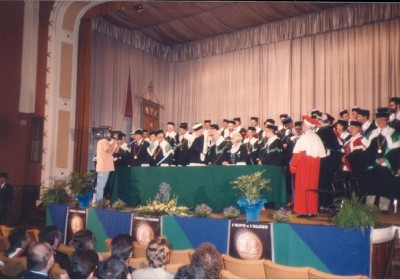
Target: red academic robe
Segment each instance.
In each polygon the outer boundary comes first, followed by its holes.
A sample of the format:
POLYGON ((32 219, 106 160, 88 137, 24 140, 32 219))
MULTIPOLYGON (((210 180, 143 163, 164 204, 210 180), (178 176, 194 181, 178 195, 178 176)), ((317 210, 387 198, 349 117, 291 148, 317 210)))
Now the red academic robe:
POLYGON ((318 187, 320 168, 320 158, 326 156, 325 150, 322 142, 318 136, 312 131, 308 131, 303 135, 301 136, 294 147, 293 156, 290 165, 290 169, 291 173, 295 174, 294 203, 294 211, 301 214, 318 214, 318 187))
POLYGON ((318 213, 318 186, 320 167, 320 158, 314 158, 306 155, 305 151, 293 154, 290 166, 290 171, 295 174, 295 186, 294 211, 298 213, 305 214, 314 214, 318 213))

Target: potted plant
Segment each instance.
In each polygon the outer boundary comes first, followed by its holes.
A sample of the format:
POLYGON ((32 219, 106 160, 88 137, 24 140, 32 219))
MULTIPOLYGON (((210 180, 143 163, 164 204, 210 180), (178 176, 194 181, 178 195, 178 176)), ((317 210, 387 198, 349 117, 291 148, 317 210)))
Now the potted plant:
POLYGON ((259 221, 259 217, 263 206, 268 200, 261 198, 261 190, 265 189, 269 191, 273 191, 269 185, 270 181, 263 178, 264 171, 259 171, 252 174, 239 176, 236 180, 230 182, 234 189, 239 189, 241 197, 237 202, 239 206, 244 208, 246 213, 246 221, 259 221))
POLYGON ((46 189, 42 194, 42 202, 45 208, 46 207, 51 203, 58 204, 64 204, 68 202, 70 198, 70 197, 67 192, 67 190, 68 182, 64 180, 54 180, 53 185, 53 186, 46 189))
POLYGON ((92 197, 93 193, 95 189, 95 185, 96 173, 94 172, 83 173, 72 172, 70 175, 68 184, 74 199, 77 199, 79 202, 79 208, 87 208, 92 197))
POLYGON ((208 205, 203 203, 204 204, 197 205, 195 208, 195 212, 197 216, 202 217, 207 217, 211 214, 212 210, 208 205))
POLYGON ((351 228, 361 228, 362 230, 366 227, 375 227, 380 224, 377 215, 379 211, 375 205, 366 204, 362 202, 363 199, 358 197, 353 191, 351 199, 345 198, 341 198, 342 203, 339 211, 332 219, 332 224, 337 226, 351 228))
POLYGON ((229 219, 235 219, 240 215, 240 211, 235 207, 234 206, 230 206, 225 208, 224 207, 223 213, 224 217, 228 218, 229 219))

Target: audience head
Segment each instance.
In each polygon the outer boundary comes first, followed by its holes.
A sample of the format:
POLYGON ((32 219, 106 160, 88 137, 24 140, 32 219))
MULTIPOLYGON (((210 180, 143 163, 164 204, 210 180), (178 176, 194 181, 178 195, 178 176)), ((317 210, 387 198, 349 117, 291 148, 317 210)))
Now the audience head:
POLYGON ((169 262, 170 245, 168 239, 164 236, 159 236, 151 241, 148 245, 146 252, 146 256, 150 267, 157 268, 163 267, 165 265, 169 262))
POLYGON ((200 267, 192 265, 186 265, 179 268, 174 277, 174 279, 203 279, 205 278, 205 274, 204 270, 200 267))
POLYGON ((70 279, 85 279, 91 277, 96 269, 99 262, 99 257, 97 253, 93 250, 87 249, 83 249, 85 250, 76 251, 72 254, 70 258, 71 264, 67 271, 70 279))
POLYGON ((118 234, 118 235, 114 237, 111 243, 111 255, 122 259, 126 261, 131 257, 132 251, 132 238, 130 235, 126 234, 118 234))
POLYGON ((205 276, 204 278, 209 279, 213 279, 220 278, 220 274, 223 266, 222 256, 213 244, 209 243, 203 243, 198 246, 192 258, 192 265, 202 268, 204 270, 205 276))
POLYGON ((25 249, 28 247, 32 240, 30 235, 26 230, 26 228, 22 227, 17 227, 19 228, 15 228, 11 231, 9 237, 8 235, 8 240, 11 248, 20 248, 25 249))
POLYGON ((126 264, 122 259, 115 256, 112 256, 103 262, 100 262, 98 272, 100 280, 101 279, 127 279, 127 277, 129 273, 128 268, 126 264))
POLYGON ((74 234, 73 238, 70 243, 75 249, 77 251, 88 249, 94 249, 94 246, 96 241, 92 231, 88 230, 89 229, 85 229, 79 231, 74 234))
POLYGON ((45 242, 38 242, 29 247, 27 257, 27 269, 29 270, 48 273, 48 272, 54 264, 54 261, 53 250, 49 244, 45 242))
POLYGON ((60 230, 57 226, 51 225, 52 226, 48 226, 40 230, 39 237, 39 241, 42 242, 46 242, 50 244, 50 245, 53 249, 57 249, 60 244, 61 244, 62 240, 62 234, 60 230))

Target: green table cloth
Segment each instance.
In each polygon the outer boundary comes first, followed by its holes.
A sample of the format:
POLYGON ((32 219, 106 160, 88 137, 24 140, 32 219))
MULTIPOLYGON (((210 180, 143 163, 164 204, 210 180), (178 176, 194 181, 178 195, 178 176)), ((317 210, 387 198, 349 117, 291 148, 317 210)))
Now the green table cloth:
POLYGON ((204 203, 210 206, 215 213, 222 212, 225 207, 232 205, 237 206, 236 202, 239 197, 238 191, 232 188, 230 182, 234 180, 241 175, 247 175, 259 171, 265 170, 264 175, 265 179, 270 179, 270 184, 273 192, 263 191, 262 195, 269 202, 275 202, 275 209, 285 205, 287 201, 286 188, 285 169, 281 167, 262 165, 264 166, 218 166, 184 167, 119 167, 110 175, 109 184, 111 184, 112 193, 111 200, 113 202, 119 198, 130 206, 144 205, 149 200, 153 200, 155 195, 158 191, 159 186, 163 181, 171 185, 171 195, 178 195, 178 204, 193 208, 199 204, 204 203))

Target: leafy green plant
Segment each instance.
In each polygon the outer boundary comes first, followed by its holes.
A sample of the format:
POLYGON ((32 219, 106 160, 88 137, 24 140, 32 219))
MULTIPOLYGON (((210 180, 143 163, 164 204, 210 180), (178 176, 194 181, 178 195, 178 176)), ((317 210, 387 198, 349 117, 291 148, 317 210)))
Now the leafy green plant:
POLYGON ((333 217, 332 222, 333 225, 350 228, 361 228, 379 225, 379 221, 377 215, 379 211, 375 205, 371 205, 362 203, 362 198, 359 198, 353 191, 351 199, 346 198, 342 198, 342 207, 337 214, 333 217))
POLYGON ((44 206, 46 207, 51 203, 60 204, 64 204, 68 202, 70 198, 70 197, 67 192, 68 182, 64 180, 54 180, 53 185, 53 186, 46 189, 42 194, 42 201, 44 206))
POLYGON ((240 195, 248 200, 249 203, 252 204, 256 202, 257 200, 261 198, 261 190, 265 189, 268 191, 273 191, 269 184, 271 180, 265 180, 262 176, 265 171, 258 171, 248 175, 244 175, 240 176, 235 180, 230 182, 234 189, 238 189, 240 191, 240 195))
POLYGON ((96 173, 94 172, 90 172, 82 174, 76 172, 72 172, 70 175, 68 184, 70 188, 72 195, 76 196, 80 195, 84 196, 90 193, 93 193, 95 189, 95 185, 96 173))

